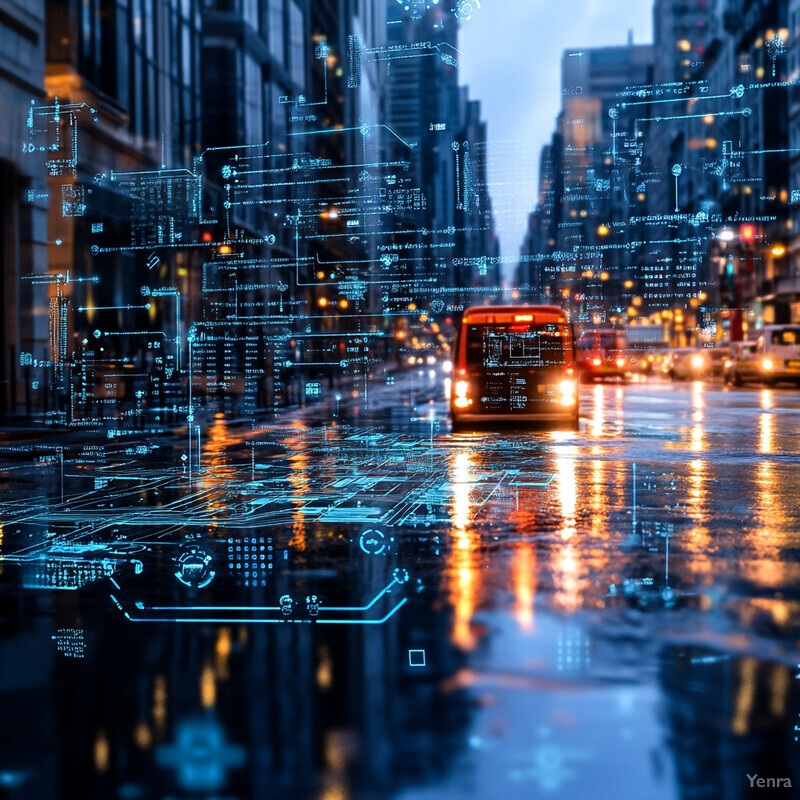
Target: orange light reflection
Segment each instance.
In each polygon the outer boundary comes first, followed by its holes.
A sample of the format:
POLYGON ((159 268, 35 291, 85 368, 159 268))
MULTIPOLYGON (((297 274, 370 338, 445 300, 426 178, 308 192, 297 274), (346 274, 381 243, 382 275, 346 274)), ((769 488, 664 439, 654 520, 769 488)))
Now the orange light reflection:
POLYGON ((553 597, 554 605, 567 611, 575 611, 581 604, 583 581, 581 577, 581 563, 578 549, 571 540, 576 535, 576 513, 577 501, 576 468, 575 460, 578 448, 574 446, 560 446, 555 459, 556 478, 555 483, 562 520, 560 531, 560 536, 564 544, 559 548, 553 564, 553 573, 554 583, 557 589, 553 597))
POLYGON ((471 504, 471 495, 473 480, 471 468, 472 464, 472 454, 465 451, 456 454, 451 461, 451 482, 453 489, 453 501, 451 509, 453 543, 448 571, 450 586, 450 600, 454 610, 454 619, 451 639, 454 645, 464 650, 473 650, 476 642, 471 626, 475 605, 477 571, 475 553, 478 537, 471 529, 471 524, 474 514, 471 504))
POLYGON ((536 555, 529 543, 523 541, 514 550, 511 567, 515 598, 514 614, 520 629, 526 632, 532 631, 534 627, 534 606, 536 587, 536 555))

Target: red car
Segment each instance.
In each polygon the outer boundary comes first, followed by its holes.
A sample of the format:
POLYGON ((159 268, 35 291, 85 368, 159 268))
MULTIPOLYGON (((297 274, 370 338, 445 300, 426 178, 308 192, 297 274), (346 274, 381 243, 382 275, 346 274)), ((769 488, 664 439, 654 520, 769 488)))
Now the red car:
POLYGON ((613 329, 597 329, 582 332, 577 344, 577 357, 581 378, 585 380, 593 380, 611 377, 625 378, 630 370, 629 360, 626 353, 626 344, 624 332, 613 329))

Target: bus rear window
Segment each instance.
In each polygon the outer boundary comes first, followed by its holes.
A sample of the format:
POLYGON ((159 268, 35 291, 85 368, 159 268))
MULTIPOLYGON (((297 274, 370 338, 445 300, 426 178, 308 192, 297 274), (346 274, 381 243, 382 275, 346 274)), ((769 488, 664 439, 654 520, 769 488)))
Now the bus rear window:
POLYGON ((532 368, 562 366, 572 359, 572 342, 570 329, 567 325, 555 323, 535 324, 525 323, 467 325, 466 330, 466 357, 467 367, 471 372, 493 367, 532 368))

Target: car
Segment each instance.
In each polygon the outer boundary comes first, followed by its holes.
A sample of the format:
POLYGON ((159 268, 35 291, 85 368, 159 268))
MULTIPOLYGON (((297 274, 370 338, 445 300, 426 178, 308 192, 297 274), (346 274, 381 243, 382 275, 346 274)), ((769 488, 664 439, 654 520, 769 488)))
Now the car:
POLYGON ((646 375, 660 374, 662 370, 662 363, 669 350, 667 349, 649 346, 645 348, 638 346, 634 349, 628 348, 627 353, 631 372, 646 375))
POLYGON ((712 375, 712 360, 706 348, 687 347, 685 348, 675 348, 670 350, 662 361, 662 372, 672 380, 704 380, 712 375))
POLYGON ((705 348, 711 360, 711 372, 714 377, 722 377, 724 372, 725 363, 731 359, 731 347, 725 344, 705 348))
POLYGON ((579 423, 579 403, 573 330, 565 311, 557 306, 485 306, 469 308, 464 312, 454 345, 450 405, 450 414, 454 431, 480 427, 543 422, 564 424, 576 430, 579 423))
POLYGON ((650 350, 646 354, 640 351, 636 355, 639 372, 649 375, 658 375, 663 373, 663 364, 670 352, 670 348, 662 347, 650 350))
POLYGON ((726 384, 731 384, 739 386, 743 385, 745 379, 752 377, 756 380, 760 380, 760 377, 755 377, 758 373, 756 368, 755 355, 757 342, 732 342, 730 356, 723 364, 723 378, 726 384))
POLYGON ((442 357, 443 352, 441 348, 430 345, 431 346, 408 349, 404 349, 403 355, 405 366, 414 367, 435 366, 442 357))
POLYGON ((800 387, 800 325, 766 325, 757 343, 757 353, 762 356, 761 367, 765 383, 772 386, 786 381, 800 387))
POLYGON ((757 382, 772 386, 782 383, 792 383, 800 387, 800 325, 766 325, 755 342, 746 343, 742 348, 738 358, 733 358, 727 376, 728 382, 738 385, 750 382, 757 382))
POLYGON ((646 375, 652 373, 654 363, 655 359, 650 349, 638 347, 634 349, 629 347, 626 352, 626 356, 630 365, 630 371, 646 375))
POLYGON ((583 331, 577 343, 578 365, 582 381, 590 381, 612 377, 624 379, 631 370, 631 359, 626 350, 625 337, 623 331, 612 329, 594 329, 583 331))

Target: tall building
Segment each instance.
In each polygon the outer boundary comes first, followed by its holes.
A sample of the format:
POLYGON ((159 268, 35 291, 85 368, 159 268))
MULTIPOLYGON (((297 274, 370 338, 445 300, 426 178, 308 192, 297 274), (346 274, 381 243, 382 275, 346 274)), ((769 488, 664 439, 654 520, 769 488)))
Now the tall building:
POLYGON ((700 95, 704 68, 716 25, 713 3, 708 0, 656 0, 653 11, 654 47, 654 82, 652 99, 659 102, 652 104, 644 139, 645 203, 649 219, 663 218, 663 222, 651 222, 647 228, 648 240, 653 243, 641 248, 639 254, 639 273, 634 280, 634 292, 644 300, 638 310, 644 315, 677 307, 689 309, 689 300, 706 289, 708 281, 702 265, 704 247, 697 251, 675 242, 692 238, 698 231, 680 215, 713 211, 701 190, 704 180, 703 166, 711 139, 701 124, 700 131, 689 116, 687 97, 700 95), (680 180, 676 181, 673 170, 680 171, 680 180))
POLYGON ((38 403, 63 423, 103 415, 104 407, 125 400, 135 405, 137 392, 150 391, 163 403, 178 387, 176 373, 180 368, 183 337, 176 307, 189 292, 189 254, 177 245, 192 239, 201 215, 198 183, 192 178, 193 160, 200 151, 201 86, 199 81, 201 13, 200 0, 170 4, 149 0, 140 3, 64 0, 47 2, 46 102, 32 120, 37 145, 59 142, 64 154, 38 166, 48 172, 48 265, 50 364, 38 403), (131 298, 150 296, 149 302, 132 308, 131 298), (155 329, 159 334, 137 333, 155 329))
POLYGON ((630 120, 621 120, 616 110, 628 91, 637 91, 651 83, 653 63, 652 45, 628 45, 565 51, 562 58, 562 106, 551 145, 541 153, 539 204, 532 217, 520 271, 541 298, 568 297, 574 321, 606 325, 616 321, 623 285, 633 266, 629 249, 621 245, 628 234, 627 222, 639 201, 632 175, 640 169, 637 150, 622 144, 635 138, 630 120))
POLYGON ((790 118, 794 89, 786 85, 797 53, 788 53, 788 0, 769 0, 763 3, 746 0, 721 0, 716 9, 716 20, 702 70, 710 95, 729 96, 722 109, 733 112, 696 121, 687 139, 704 144, 702 161, 717 168, 703 170, 703 178, 692 192, 695 205, 709 201, 711 210, 721 215, 717 233, 726 228, 726 242, 714 235, 709 244, 708 268, 715 290, 712 297, 722 331, 733 340, 749 337, 763 322, 788 322, 792 315, 791 256, 787 256, 795 224, 791 217, 791 154, 787 151, 796 119, 790 118))
MULTIPOLYGON (((800 186, 800 93, 794 85, 789 91, 788 116, 790 157, 789 155, 790 215, 787 224, 787 244, 788 254, 786 258, 785 273, 776 282, 774 294, 788 305, 789 319, 792 323, 800 323, 800 204, 795 202, 798 198, 793 191, 800 186)), ((788 18, 789 22, 788 41, 789 45, 787 75, 789 81, 800 81, 800 0, 789 0, 788 18)))
POLYGON ((387 102, 386 121, 391 130, 386 140, 389 158, 410 160, 410 175, 419 199, 396 216, 400 238, 429 254, 415 265, 414 272, 421 277, 432 278, 457 304, 469 302, 470 288, 496 284, 500 274, 488 263, 499 253, 486 177, 486 126, 481 117, 479 102, 469 97, 468 89, 459 85, 458 42, 459 20, 444 7, 436 7, 413 15, 394 0, 388 0, 388 49, 385 61, 387 102))
POLYGON ((300 360, 289 352, 293 318, 298 312, 307 313, 309 298, 301 296, 295 282, 272 264, 286 263, 295 256, 295 233, 285 220, 296 213, 303 194, 294 175, 292 153, 300 150, 301 139, 289 139, 293 126, 290 120, 302 114, 297 108, 313 95, 310 4, 304 0, 270 0, 266 3, 213 0, 204 5, 201 74, 204 101, 202 111, 204 150, 202 173, 213 200, 217 224, 210 239, 224 243, 211 253, 203 271, 214 278, 195 291, 196 303, 192 319, 196 320, 193 371, 206 377, 205 394, 231 404, 241 402, 241 410, 248 413, 260 406, 286 401, 296 389, 291 373, 276 364, 300 360), (285 309, 286 325, 267 332, 263 314, 285 309))
POLYGON ((2 134, 0 138, 0 222, 0 267, 3 276, 0 285, 3 320, 0 330, 0 415, 31 409, 33 384, 36 379, 33 366, 20 367, 20 353, 27 352, 46 362, 48 358, 48 318, 35 314, 36 309, 47 308, 47 288, 29 281, 30 274, 47 272, 47 186, 37 158, 29 151, 30 137, 27 122, 32 102, 40 104, 44 101, 45 32, 45 0, 3 0, 0 4, 0 88, 0 107, 3 111, 2 134))
POLYGON ((528 287, 529 299, 538 302, 547 302, 553 289, 552 282, 554 269, 553 254, 556 249, 561 212, 560 198, 563 194, 563 176, 561 165, 563 150, 561 134, 555 131, 550 142, 541 148, 539 163, 538 204, 529 216, 527 228, 521 249, 516 281, 518 286, 528 287))

